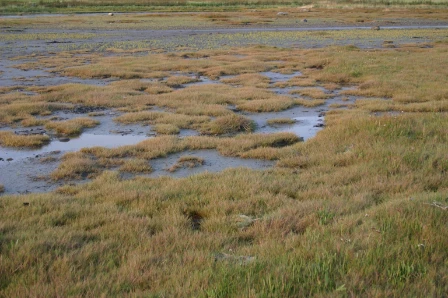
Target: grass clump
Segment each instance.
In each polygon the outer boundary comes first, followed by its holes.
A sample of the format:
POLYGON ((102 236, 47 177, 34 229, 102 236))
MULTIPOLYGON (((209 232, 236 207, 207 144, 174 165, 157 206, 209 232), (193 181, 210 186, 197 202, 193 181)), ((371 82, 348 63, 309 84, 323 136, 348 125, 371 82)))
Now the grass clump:
POLYGON ((194 168, 200 166, 204 164, 204 159, 194 156, 181 156, 175 164, 168 169, 169 172, 174 172, 181 168, 194 168))
POLYGON ((234 114, 230 114, 232 115, 222 116, 217 118, 209 123, 205 125, 201 128, 201 134, 215 135, 232 134, 240 132, 244 132, 248 133, 253 131, 255 127, 255 123, 251 120, 243 116, 238 115, 234 114))
POLYGON ((296 123, 296 120, 289 118, 272 118, 274 119, 270 119, 267 121, 268 125, 274 126, 279 125, 292 124, 296 123))
POLYGON ((54 130, 57 134, 62 135, 73 136, 81 134, 84 128, 91 128, 97 126, 99 122, 90 118, 74 118, 74 119, 62 121, 51 121, 45 124, 46 129, 54 130))
POLYGON ((267 99, 251 100, 238 105, 238 109, 251 112, 275 112, 285 110, 293 106, 294 104, 294 100, 288 97, 284 96, 278 96, 271 98, 267 99))
POLYGON ((299 94, 303 96, 309 97, 313 99, 327 99, 331 97, 331 95, 326 93, 322 90, 318 88, 305 88, 301 89, 295 90, 290 91, 290 94, 299 94))
POLYGON ((142 159, 134 158, 132 159, 127 160, 120 166, 119 170, 122 172, 139 173, 148 173, 152 172, 152 168, 149 163, 148 160, 142 159))
POLYGON ((171 135, 178 134, 180 133, 180 129, 176 126, 171 124, 157 124, 153 126, 154 131, 155 131, 159 134, 171 135))
POLYGON ((5 188, 3 184, 0 184, 0 194, 2 194, 5 190, 5 188))
POLYGON ((261 88, 266 88, 269 86, 270 80, 269 78, 263 75, 255 73, 256 74, 244 74, 240 75, 230 78, 222 78, 220 81, 227 84, 247 86, 261 88))
POLYGON ((185 84, 196 82, 197 82, 200 80, 194 77, 184 76, 170 76, 166 81, 167 86, 170 87, 179 87, 185 84))
POLYGON ((85 156, 79 153, 67 153, 61 158, 61 162, 57 169, 50 174, 50 176, 53 180, 72 179, 80 179, 94 176, 92 175, 98 172, 98 167, 95 161, 95 159, 90 156, 85 156))
POLYGON ((39 119, 32 117, 31 118, 27 118, 21 121, 22 126, 25 127, 41 126, 46 124, 49 121, 45 119, 39 119))
POLYGON ((0 144, 5 147, 18 147, 35 148, 40 147, 50 142, 50 137, 47 135, 17 135, 12 132, 8 131, 0 131, 0 144))
POLYGON ((163 116, 163 112, 147 111, 140 111, 142 112, 127 113, 119 116, 114 119, 114 121, 125 124, 130 124, 140 122, 148 122, 152 120, 154 120, 163 116))

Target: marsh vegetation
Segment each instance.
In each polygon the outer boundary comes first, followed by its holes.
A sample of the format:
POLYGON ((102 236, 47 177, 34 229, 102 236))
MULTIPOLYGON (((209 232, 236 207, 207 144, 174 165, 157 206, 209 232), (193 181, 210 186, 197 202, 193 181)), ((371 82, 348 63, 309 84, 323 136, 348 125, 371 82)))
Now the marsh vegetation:
MULTIPOLYGON (((36 164, 52 166, 50 174, 33 178, 63 184, 52 192, 13 195, 0 176, 0 296, 161 296, 204 297, 391 296, 442 297, 448 290, 448 228, 447 132, 448 114, 448 29, 423 29, 298 32, 222 33, 235 42, 223 48, 215 37, 192 36, 188 48, 184 40, 159 42, 157 47, 141 47, 142 43, 111 43, 107 49, 90 46, 105 35, 79 36, 77 45, 61 44, 51 50, 22 55, 3 48, 6 57, 23 71, 40 70, 70 78, 104 81, 104 85, 76 83, 47 85, 19 84, 0 88, 0 155, 6 147, 27 152, 23 148, 40 147, 61 137, 68 139, 94 131, 110 135, 109 127, 116 129, 115 138, 141 132, 143 140, 123 146, 93 146, 70 152, 55 152, 36 157, 36 164), (267 160, 272 167, 260 170, 237 167, 215 173, 201 172, 210 162, 211 151, 227 158, 267 160), (300 124, 307 115, 321 120, 318 134, 306 140, 287 129, 300 124), (278 39, 299 37, 314 40, 299 47, 287 44, 272 46, 278 39), (392 40, 394 46, 361 46, 371 39, 392 40), (362 45, 337 45, 343 35, 362 45), (198 174, 176 179, 167 175, 190 171, 198 174), (172 157, 159 175, 149 176, 160 171, 160 159, 172 157), (312 48, 318 39, 326 40, 322 47, 312 48), (46 133, 34 136, 32 129, 46 133)), ((153 28, 162 29, 195 19, 208 24, 243 26, 236 13, 181 16, 176 24, 167 25, 173 16, 158 16, 153 28)), ((55 19, 0 19, 1 24, 19 29, 35 22, 37 26, 55 26, 55 19)), ((245 10, 243 19, 260 22, 274 11, 268 8, 257 16, 245 10)), ((6 42, 37 42, 37 36, 24 32, 6 42)), ((425 19, 427 10, 415 10, 406 17, 425 19)), ((121 31, 141 25, 113 22, 121 31)), ((0 160, 0 166, 16 164, 19 172, 20 161, 0 160)), ((93 20, 91 26, 105 26, 103 16, 93 20)), ((361 10, 352 10, 349 22, 354 22, 361 10)), ((374 20, 379 12, 369 12, 362 18, 374 20)), ((77 19, 64 16, 70 29, 77 19)), ((323 16, 330 11, 318 9, 316 15, 323 16)), ((79 26, 89 26, 81 15, 79 26)), ((446 18, 446 11, 433 13, 446 18)), ((113 18, 143 18, 139 15, 113 18)), ((338 11, 329 18, 339 19, 338 11)), ((295 9, 293 14, 309 13, 295 9)), ((53 35, 48 39, 61 40, 53 35)))

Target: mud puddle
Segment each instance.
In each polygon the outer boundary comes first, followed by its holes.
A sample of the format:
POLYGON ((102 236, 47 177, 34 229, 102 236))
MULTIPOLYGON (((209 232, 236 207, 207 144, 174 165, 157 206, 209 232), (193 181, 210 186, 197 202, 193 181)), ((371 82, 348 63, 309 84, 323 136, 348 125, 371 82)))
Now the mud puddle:
MULTIPOLYGON (((254 159, 243 159, 239 158, 222 156, 215 150, 195 150, 191 151, 188 151, 172 154, 164 158, 160 158, 149 161, 154 172, 144 176, 152 177, 169 176, 178 178, 185 177, 204 172, 211 172, 209 173, 219 172, 226 169, 231 168, 243 167, 258 170, 265 169, 273 166, 276 162, 254 159), (193 156, 198 157, 204 160, 204 164, 194 167, 181 167, 171 173, 168 169, 176 165, 178 159, 183 156, 193 156)), ((132 177, 135 175, 128 174, 124 177, 132 177)))
POLYGON ((2 159, 14 158, 12 162, 18 160, 35 156, 39 156, 46 153, 57 151, 65 152, 74 151, 78 151, 83 148, 94 147, 99 146, 109 148, 136 144, 148 138, 147 136, 125 135, 101 135, 85 133, 76 138, 72 138, 68 141, 53 140, 49 144, 37 149, 26 149, 18 150, 7 148, 1 148, 0 153, 2 159))
POLYGON ((269 71, 267 72, 261 72, 260 74, 265 76, 269 78, 270 80, 270 85, 272 85, 279 82, 285 82, 297 76, 301 76, 303 74, 300 72, 295 72, 291 74, 285 74, 269 71))

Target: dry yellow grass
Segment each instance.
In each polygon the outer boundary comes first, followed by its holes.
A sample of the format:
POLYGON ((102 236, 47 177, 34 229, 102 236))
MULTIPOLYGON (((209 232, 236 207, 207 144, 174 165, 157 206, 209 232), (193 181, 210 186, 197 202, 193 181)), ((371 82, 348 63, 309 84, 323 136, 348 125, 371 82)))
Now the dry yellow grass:
POLYGON ((45 119, 39 119, 32 117, 31 118, 27 118, 21 121, 22 126, 25 127, 41 126, 46 124, 49 121, 45 119))
POLYGON ((157 124, 152 128, 159 134, 169 134, 167 135, 179 134, 180 130, 177 126, 170 124, 157 124))
POLYGON ((159 94, 168 93, 174 90, 170 87, 164 84, 157 82, 158 83, 153 83, 149 85, 147 89, 144 91, 150 94, 159 94))
POLYGON ((45 126, 47 129, 54 130, 57 134, 71 136, 77 135, 81 134, 84 128, 89 128, 94 127, 99 124, 99 122, 90 118, 75 118, 70 120, 60 121, 51 121, 46 123, 45 126))
POLYGON ((290 94, 300 94, 300 95, 309 97, 313 99, 327 99, 331 97, 331 95, 326 93, 321 89, 317 88, 305 88, 301 89, 295 90, 290 91, 290 94))
POLYGON ((148 173, 152 171, 152 169, 150 165, 148 160, 142 159, 130 159, 126 161, 120 166, 119 170, 123 172, 138 173, 148 173))
POLYGON ((181 156, 174 165, 167 169, 170 172, 174 172, 181 168, 192 168, 200 166, 204 164, 204 159, 194 156, 181 156))
POLYGON ((0 144, 5 147, 24 147, 31 148, 40 147, 50 142, 50 137, 46 135, 17 135, 12 132, 8 131, 0 131, 0 144))
POLYGON ((237 108, 241 110, 252 112, 276 112, 284 110, 290 108, 294 105, 294 101, 292 98, 285 96, 277 96, 271 98, 265 99, 253 100, 247 101, 238 105, 237 108))
POLYGON ((199 81, 200 80, 194 77, 184 76, 172 76, 168 78, 167 77, 166 83, 168 87, 178 87, 182 85, 199 81))
POLYGON ((297 121, 296 120, 289 118, 272 118, 274 119, 269 119, 267 122, 268 124, 273 126, 278 125, 291 124, 293 124, 297 121))
POLYGON ((317 84, 315 80, 306 76, 297 76, 292 78, 285 82, 277 82, 272 85, 275 87, 281 88, 292 87, 311 87, 316 85, 317 84))
POLYGON ((237 115, 232 113, 231 115, 219 117, 209 123, 205 125, 201 128, 201 133, 206 134, 213 135, 232 134, 240 132, 253 132, 255 125, 253 121, 243 116, 237 115))
POLYGON ((220 81, 227 84, 238 85, 254 87, 261 88, 266 88, 269 86, 270 80, 269 78, 260 74, 254 73, 256 74, 244 74, 240 75, 230 78, 222 78, 220 81))

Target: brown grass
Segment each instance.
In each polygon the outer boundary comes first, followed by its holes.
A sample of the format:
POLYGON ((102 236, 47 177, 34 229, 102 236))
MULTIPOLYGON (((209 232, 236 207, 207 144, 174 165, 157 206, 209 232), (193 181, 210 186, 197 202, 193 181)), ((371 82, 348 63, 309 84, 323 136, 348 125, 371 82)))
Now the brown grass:
POLYGON ((204 164, 204 159, 194 156, 181 156, 175 164, 168 169, 166 169, 170 172, 174 172, 181 168, 192 168, 196 167, 201 166, 204 164))
POLYGON ((313 99, 327 99, 331 97, 331 95, 326 93, 322 90, 318 88, 305 88, 301 89, 295 90, 290 91, 290 94, 299 94, 303 96, 309 97, 313 99))
POLYGON ((32 117, 31 118, 27 118, 21 121, 22 126, 25 127, 41 126, 48 122, 48 120, 44 119, 39 119, 32 117))
POLYGON ((45 124, 46 129, 54 130, 57 134, 62 135, 72 136, 81 134, 84 128, 89 128, 94 127, 99 124, 99 122, 90 118, 74 118, 74 119, 62 121, 51 121, 45 124))
POLYGON ((296 120, 289 118, 272 118, 274 119, 269 119, 267 122, 268 124, 273 126, 278 125, 293 124, 297 121, 296 120))
POLYGON ((269 78, 260 74, 243 74, 230 78, 223 78, 222 77, 221 82, 228 84, 237 85, 248 86, 260 88, 266 88, 269 86, 270 80, 269 78))
POLYGON ((180 130, 177 126, 170 124, 157 124, 152 128, 159 134, 169 134, 167 135, 179 134, 180 130))
POLYGON ((232 134, 240 132, 253 132, 255 124, 254 125, 253 121, 243 116, 232 114, 231 115, 219 117, 209 123, 205 125, 201 128, 201 133, 211 135, 232 134))
POLYGON ((149 160, 141 159, 131 159, 127 160, 121 165, 119 169, 121 172, 140 173, 148 173, 152 172, 152 169, 148 161, 149 160))
POLYGON ((196 82, 197 82, 200 80, 194 77, 182 76, 170 76, 166 81, 166 85, 167 83, 168 87, 179 87, 185 84, 196 82))
POLYGON ((243 103, 238 105, 238 109, 251 112, 276 112, 284 110, 291 108, 294 104, 294 100, 292 98, 285 96, 278 96, 267 99, 253 100, 247 101, 243 103))
POLYGON ((5 147, 24 147, 31 148, 40 147, 50 142, 50 137, 46 135, 17 135, 12 132, 8 131, 0 131, 0 144, 5 147))

